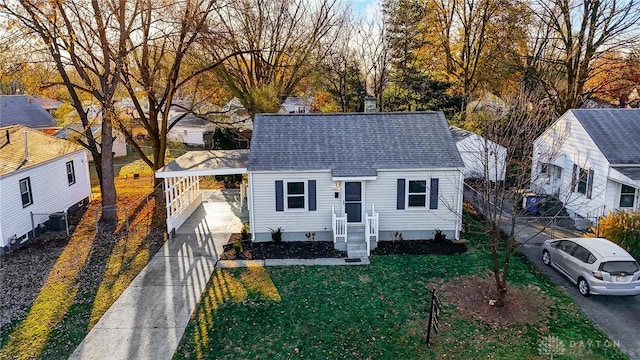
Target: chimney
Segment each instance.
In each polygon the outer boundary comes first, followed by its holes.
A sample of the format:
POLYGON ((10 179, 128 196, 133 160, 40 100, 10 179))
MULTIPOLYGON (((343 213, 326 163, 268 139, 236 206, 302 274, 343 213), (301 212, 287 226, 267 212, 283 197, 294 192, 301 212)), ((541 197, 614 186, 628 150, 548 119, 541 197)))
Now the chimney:
POLYGON ((370 112, 376 112, 376 98, 371 96, 369 96, 364 99, 364 111, 365 113, 370 112))
POLYGON ((9 144, 11 143, 10 138, 10 134, 8 128, 6 131, 6 143, 9 144))
POLYGON ((24 162, 29 161, 28 150, 28 134, 26 130, 23 131, 24 139, 24 162))

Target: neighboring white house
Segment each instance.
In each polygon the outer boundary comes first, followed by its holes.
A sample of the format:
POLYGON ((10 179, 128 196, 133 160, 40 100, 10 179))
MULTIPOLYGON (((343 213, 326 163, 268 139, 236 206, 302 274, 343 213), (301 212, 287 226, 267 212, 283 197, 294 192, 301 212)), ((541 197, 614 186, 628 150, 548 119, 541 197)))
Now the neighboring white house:
POLYGON ((350 257, 367 256, 377 241, 399 239, 432 239, 438 230, 455 240, 460 236, 464 164, 456 147, 442 112, 420 112, 413 113, 278 114, 261 114, 256 116, 249 158, 243 150, 187 153, 156 173, 157 177, 165 178, 165 189, 167 193, 168 231, 172 232, 199 204, 189 203, 198 198, 197 176, 217 174, 248 173, 248 204, 251 233, 254 241, 271 241, 271 231, 280 228, 283 240, 333 240, 337 249, 347 250, 350 257))
MULTIPOLYGON (((76 123, 75 124, 71 124, 59 130, 54 136, 57 138, 72 141, 79 139, 86 143, 86 137, 84 134, 82 124, 76 123)), ((127 155, 126 139, 122 133, 116 129, 113 129, 114 138, 112 151, 113 151, 115 157, 123 157, 127 155)), ((101 143, 101 125, 93 125, 91 128, 91 132, 98 143, 101 143)), ((88 150, 86 150, 89 161, 94 161, 88 150)))
POLYGON ((285 114, 307 113, 311 113, 311 104, 313 101, 313 97, 287 97, 283 102, 280 107, 278 113, 285 114))
POLYGON ((80 145, 50 136, 23 126, 0 127, 0 252, 4 253, 18 247, 33 238, 33 229, 48 220, 50 214, 65 211, 72 212, 88 204, 91 189, 88 164, 86 153, 80 145))
POLYGON ((464 176, 467 179, 481 179, 485 178, 491 181, 504 181, 506 170, 506 157, 507 153, 506 148, 479 135, 469 131, 454 126, 450 126, 450 130, 459 152, 465 165, 464 176))
POLYGON ((593 219, 615 210, 628 210, 640 208, 640 120, 640 109, 574 109, 568 111, 535 140, 533 148, 532 189, 537 192, 557 195, 564 204, 570 215, 593 219))
POLYGON ((199 117, 193 114, 181 113, 177 113, 175 116, 169 119, 170 124, 176 122, 167 134, 167 138, 176 141, 189 145, 200 146, 205 146, 205 133, 215 131, 215 125, 211 122, 201 117, 199 117))

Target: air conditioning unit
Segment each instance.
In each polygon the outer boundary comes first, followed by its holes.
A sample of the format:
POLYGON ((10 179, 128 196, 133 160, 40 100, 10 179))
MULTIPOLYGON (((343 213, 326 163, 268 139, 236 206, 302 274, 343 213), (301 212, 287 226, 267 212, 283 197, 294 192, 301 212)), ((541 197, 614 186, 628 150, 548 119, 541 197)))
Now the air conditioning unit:
POLYGON ((57 212, 49 215, 49 225, 52 229, 57 231, 66 229, 66 216, 64 212, 57 212))

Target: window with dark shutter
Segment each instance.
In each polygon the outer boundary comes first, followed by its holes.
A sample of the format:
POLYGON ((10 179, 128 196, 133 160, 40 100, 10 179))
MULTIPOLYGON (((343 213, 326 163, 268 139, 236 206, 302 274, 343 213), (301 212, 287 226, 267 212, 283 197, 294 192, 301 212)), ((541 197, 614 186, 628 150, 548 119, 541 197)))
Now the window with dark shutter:
POLYGON ((397 179, 397 209, 401 210, 405 208, 405 179, 397 179))
POLYGON ((308 180, 308 210, 310 211, 314 211, 317 209, 316 190, 316 180, 308 180))
POLYGON ((438 209, 438 203, 439 183, 439 179, 435 178, 432 178, 430 182, 430 194, 429 209, 438 209))
POLYGON ((277 180, 279 181, 275 181, 275 195, 276 211, 283 211, 284 209, 283 181, 281 180, 277 180))

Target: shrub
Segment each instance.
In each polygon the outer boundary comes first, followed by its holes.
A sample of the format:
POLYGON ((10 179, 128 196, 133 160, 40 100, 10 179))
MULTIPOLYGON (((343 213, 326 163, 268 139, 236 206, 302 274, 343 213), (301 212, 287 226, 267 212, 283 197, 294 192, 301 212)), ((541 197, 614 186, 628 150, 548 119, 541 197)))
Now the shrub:
POLYGON ((596 236, 605 238, 619 245, 624 248, 638 260, 640 260, 640 211, 629 212, 621 211, 616 211, 601 218, 597 228, 591 229, 596 236))
POLYGON ((272 241, 274 241, 276 243, 280 243, 282 240, 282 231, 281 227, 277 227, 279 228, 275 229, 276 230, 269 228, 270 232, 271 230, 271 235, 272 241))
POLYGON ((235 256, 239 256, 243 251, 243 247, 241 242, 234 242, 232 245, 233 253, 234 251, 235 256))
POLYGON ((445 234, 440 230, 436 230, 434 237, 434 240, 440 242, 444 242, 446 239, 446 234, 445 234))
POLYGON ((250 228, 249 223, 244 223, 241 232, 241 239, 243 240, 247 240, 249 239, 251 234, 250 235, 249 228, 250 228))

